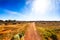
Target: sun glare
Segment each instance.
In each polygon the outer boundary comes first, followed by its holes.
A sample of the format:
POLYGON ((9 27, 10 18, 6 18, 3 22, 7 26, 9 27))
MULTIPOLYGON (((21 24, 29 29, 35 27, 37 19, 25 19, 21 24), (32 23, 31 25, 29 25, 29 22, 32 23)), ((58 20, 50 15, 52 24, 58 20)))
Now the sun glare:
POLYGON ((48 1, 46 0, 34 0, 33 4, 31 5, 33 5, 32 8, 33 6, 32 11, 33 11, 38 14, 45 14, 46 10, 47 12, 48 5, 48 1))

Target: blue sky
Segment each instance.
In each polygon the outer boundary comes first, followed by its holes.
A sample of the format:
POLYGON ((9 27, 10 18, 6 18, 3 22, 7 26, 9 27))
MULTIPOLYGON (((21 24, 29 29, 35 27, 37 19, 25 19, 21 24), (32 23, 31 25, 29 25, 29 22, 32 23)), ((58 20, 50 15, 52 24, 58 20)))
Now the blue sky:
POLYGON ((44 20, 48 21, 53 20, 55 21, 56 19, 56 21, 59 20, 60 20, 60 0, 0 0, 0 19, 3 20, 14 20, 27 21, 37 21, 44 20))

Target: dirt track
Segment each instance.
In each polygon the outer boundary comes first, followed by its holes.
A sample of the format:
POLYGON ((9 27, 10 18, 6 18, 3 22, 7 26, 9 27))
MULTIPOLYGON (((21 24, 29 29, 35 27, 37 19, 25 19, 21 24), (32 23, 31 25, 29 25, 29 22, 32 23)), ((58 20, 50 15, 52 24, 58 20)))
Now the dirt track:
POLYGON ((34 23, 29 23, 29 27, 28 25, 24 38, 24 40, 41 40, 41 38, 38 34, 35 27, 35 23, 33 22, 34 23))

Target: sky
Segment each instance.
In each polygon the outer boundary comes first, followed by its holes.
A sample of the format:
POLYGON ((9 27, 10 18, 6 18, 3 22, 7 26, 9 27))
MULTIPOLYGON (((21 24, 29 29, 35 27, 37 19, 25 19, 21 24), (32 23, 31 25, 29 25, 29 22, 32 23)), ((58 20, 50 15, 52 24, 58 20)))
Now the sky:
POLYGON ((26 21, 60 21, 60 0, 0 0, 0 20, 13 20, 26 21))

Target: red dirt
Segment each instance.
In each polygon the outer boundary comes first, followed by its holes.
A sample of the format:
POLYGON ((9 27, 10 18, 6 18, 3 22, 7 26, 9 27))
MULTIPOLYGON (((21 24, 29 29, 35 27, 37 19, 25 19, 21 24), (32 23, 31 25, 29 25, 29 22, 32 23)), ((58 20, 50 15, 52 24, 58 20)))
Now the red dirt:
POLYGON ((41 40, 41 38, 38 34, 35 27, 35 23, 33 23, 35 22, 31 23, 30 23, 28 28, 27 26, 27 29, 25 33, 24 40, 41 40))

